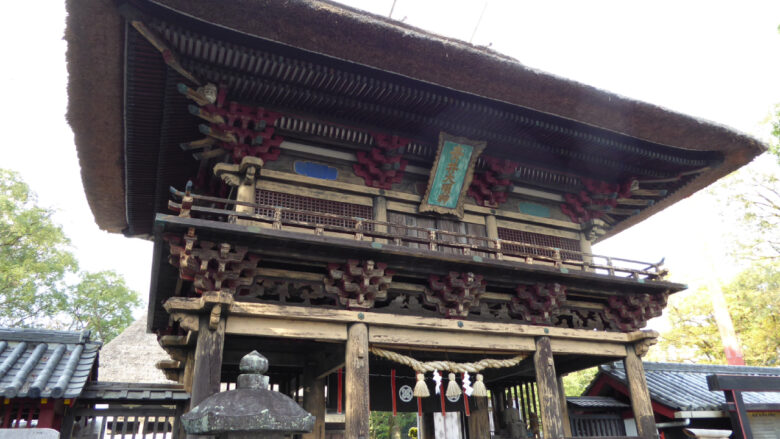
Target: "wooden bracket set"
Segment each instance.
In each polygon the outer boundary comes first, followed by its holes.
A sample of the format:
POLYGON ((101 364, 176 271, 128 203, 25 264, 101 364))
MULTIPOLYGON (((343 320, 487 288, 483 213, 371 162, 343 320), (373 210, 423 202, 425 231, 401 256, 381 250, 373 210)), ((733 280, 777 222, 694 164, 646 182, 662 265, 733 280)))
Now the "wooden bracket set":
POLYGON ((255 282, 256 270, 260 261, 260 257, 254 253, 249 253, 245 247, 234 247, 226 243, 219 244, 212 242, 199 240, 193 227, 183 236, 172 234, 167 234, 162 238, 169 243, 170 249, 169 263, 179 269, 179 275, 182 280, 192 281, 196 292, 201 295, 208 292, 219 291, 232 295, 239 293, 241 289, 251 287, 255 282))
POLYGON ((511 178, 520 164, 509 160, 503 160, 483 155, 482 159, 487 166, 487 170, 479 172, 475 172, 467 194, 473 198, 477 204, 484 207, 497 208, 507 200, 508 195, 512 190, 511 178))
POLYGON ((466 273, 451 272, 444 276, 431 275, 428 279, 428 288, 425 289, 424 302, 428 305, 436 307, 439 313, 448 318, 467 318, 471 307, 478 307, 480 298, 485 291, 486 283, 481 275, 476 275, 470 272, 466 273))
POLYGON ((227 91, 225 87, 217 87, 211 83, 194 90, 180 83, 177 90, 197 104, 189 106, 189 113, 207 122, 199 125, 199 131, 207 137, 203 139, 180 145, 185 150, 205 149, 203 153, 197 153, 196 159, 216 157, 230 151, 234 163, 240 163, 245 156, 259 157, 266 162, 277 160, 281 151, 278 147, 284 139, 275 134, 274 124, 281 117, 279 113, 268 111, 261 107, 243 105, 236 102, 226 100, 227 91))
POLYGON ((387 296, 387 291, 391 283, 394 272, 390 270, 386 270, 387 264, 375 262, 371 260, 364 261, 350 260, 345 264, 328 264, 327 274, 324 280, 325 292, 330 295, 335 296, 341 305, 349 309, 369 309, 373 307, 376 300, 385 300, 387 296))
POLYGON ((660 294, 636 294, 621 296, 610 296, 608 299, 608 305, 604 311, 605 320, 611 325, 620 330, 626 332, 636 330, 645 326, 649 319, 660 316, 667 302, 668 293, 662 293, 660 294))
POLYGON ((356 152, 358 163, 353 165, 353 170, 356 175, 364 179, 366 186, 382 189, 392 189, 392 184, 401 182, 407 163, 402 157, 411 140, 396 136, 376 133, 371 133, 377 146, 372 148, 370 153, 362 152, 356 152))
POLYGON ((520 316, 521 319, 527 321, 532 324, 551 324, 553 318, 560 314, 562 305, 566 302, 566 288, 558 283, 551 283, 549 284, 519 285, 516 289, 516 293, 509 305, 510 312, 520 316))
POLYGON ((577 194, 568 193, 564 195, 564 202, 560 205, 562 212, 568 216, 572 221, 578 224, 586 223, 591 220, 600 218, 606 213, 614 213, 618 212, 632 215, 639 212, 636 208, 623 213, 624 209, 617 209, 618 198, 627 199, 632 196, 632 187, 636 185, 636 180, 628 180, 621 184, 613 184, 602 181, 598 181, 582 177, 581 182, 585 188, 577 194))

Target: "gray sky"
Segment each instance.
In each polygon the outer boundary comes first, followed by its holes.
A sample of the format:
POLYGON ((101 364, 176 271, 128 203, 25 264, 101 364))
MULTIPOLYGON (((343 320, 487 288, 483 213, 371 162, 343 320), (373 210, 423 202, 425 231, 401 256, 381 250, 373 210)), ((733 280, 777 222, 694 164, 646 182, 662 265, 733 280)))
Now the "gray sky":
MULTIPOLYGON (((393 17, 440 34, 469 41, 483 10, 482 19, 472 41, 519 59, 523 64, 624 95, 721 123, 764 138, 768 130, 762 125, 774 104, 780 102, 780 1, 530 1, 504 0, 481 1, 397 0, 393 17)), ((84 270, 114 269, 125 275, 128 283, 145 297, 148 292, 152 248, 150 242, 99 232, 84 197, 72 133, 65 120, 67 78, 63 34, 65 15, 63 2, 53 1, 0 2, 0 48, 4 61, 0 76, 7 99, 0 112, 5 131, 0 166, 18 171, 39 195, 41 204, 55 208, 84 270)), ((716 215, 711 197, 694 196, 593 249, 598 253, 650 261, 665 257, 674 279, 694 285, 713 270, 703 259, 705 237, 722 236, 729 225, 716 215)), ((344 2, 386 16, 393 0, 369 0, 344 2)), ((715 264, 722 264, 720 247, 711 245, 708 252, 715 264)))

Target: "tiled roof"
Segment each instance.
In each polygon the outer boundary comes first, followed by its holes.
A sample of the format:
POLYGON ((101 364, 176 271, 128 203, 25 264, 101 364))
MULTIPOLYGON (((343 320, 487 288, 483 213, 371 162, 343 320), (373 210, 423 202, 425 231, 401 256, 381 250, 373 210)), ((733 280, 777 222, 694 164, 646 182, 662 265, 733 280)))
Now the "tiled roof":
MULTIPOLYGON (((652 399, 665 405, 678 410, 718 410, 726 402, 722 391, 710 391, 706 381, 706 376, 714 374, 730 374, 747 375, 780 376, 780 368, 694 364, 656 363, 644 362, 644 366, 649 391, 652 399)), ((743 400, 748 406, 752 404, 780 404, 780 392, 743 392, 743 400)), ((612 377, 625 384, 626 380, 625 371, 621 362, 616 362, 600 367, 600 372, 612 377)))
POLYGON ((610 397, 600 396, 582 396, 578 397, 567 397, 567 402, 571 405, 581 408, 627 408, 631 406, 627 404, 610 397))
POLYGON ((81 395, 81 400, 92 399, 99 400, 107 402, 112 401, 120 401, 124 402, 133 401, 185 401, 189 400, 190 395, 183 390, 183 386, 176 384, 140 383, 100 382, 91 382, 86 385, 81 395))
POLYGON ((30 329, 20 329, 0 328, 0 397, 9 398, 74 398, 79 396, 95 363, 101 343, 89 341, 90 331, 77 332, 30 329))

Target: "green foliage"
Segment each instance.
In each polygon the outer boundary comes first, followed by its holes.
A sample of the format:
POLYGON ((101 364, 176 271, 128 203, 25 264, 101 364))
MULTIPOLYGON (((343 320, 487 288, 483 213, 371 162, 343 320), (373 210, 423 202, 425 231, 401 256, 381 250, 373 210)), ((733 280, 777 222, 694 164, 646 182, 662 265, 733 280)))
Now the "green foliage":
MULTIPOLYGON (((746 364, 761 366, 777 366, 780 359, 780 268, 776 264, 767 263, 756 265, 739 274, 734 280, 722 287, 729 311, 734 323, 735 330, 742 344, 746 364)), ((711 304, 706 291, 697 291, 689 293, 682 293, 672 297, 666 311, 672 328, 661 335, 659 346, 650 351, 656 354, 663 352, 667 361, 725 364, 726 359, 711 304)))
POLYGON ((418 427, 415 426, 408 429, 408 435, 409 439, 417 439, 418 437, 418 427))
POLYGON ((35 322, 42 316, 54 316, 63 298, 62 293, 65 286, 63 280, 65 274, 77 270, 76 260, 68 250, 69 243, 60 226, 53 223, 51 219, 52 212, 37 206, 35 196, 26 184, 20 180, 16 173, 0 169, 0 292, 0 324, 16 327, 29 326, 35 322))
POLYGON ((69 248, 69 242, 60 225, 54 223, 51 218, 53 211, 37 206, 35 195, 16 173, 0 168, 0 326, 17 327, 45 326, 51 328, 92 329, 96 338, 107 341, 114 337, 132 321, 132 308, 139 305, 137 294, 127 288, 123 279, 113 272, 86 273, 78 271, 78 263, 69 248))
POLYGON ((129 289, 120 275, 113 271, 103 271, 95 273, 81 273, 80 282, 70 288, 70 294, 66 295, 60 308, 73 319, 69 329, 91 329, 96 337, 101 340, 107 341, 112 339, 133 322, 132 310, 140 304, 137 294, 129 289))
POLYGON ((391 412, 372 411, 369 420, 369 430, 371 439, 399 439, 416 438, 417 430, 416 431, 417 419, 416 413, 399 413, 394 418, 391 412), (411 436, 413 428, 415 436, 411 436))
POLYGON ((772 134, 775 138, 771 145, 769 150, 771 154, 776 155, 779 165, 780 163, 780 105, 776 105, 774 109, 774 115, 772 123, 772 134))
POLYGON ((589 384, 598 373, 598 367, 591 367, 593 368, 584 369, 576 372, 570 373, 563 378, 564 388, 566 396, 571 396, 573 397, 582 395, 589 384))

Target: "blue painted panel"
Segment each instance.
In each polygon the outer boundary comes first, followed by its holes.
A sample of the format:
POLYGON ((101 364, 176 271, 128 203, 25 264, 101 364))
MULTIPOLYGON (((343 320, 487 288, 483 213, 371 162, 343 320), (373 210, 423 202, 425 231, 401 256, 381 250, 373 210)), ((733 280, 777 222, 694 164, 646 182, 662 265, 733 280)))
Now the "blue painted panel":
POLYGON ((549 218, 551 217, 551 212, 549 207, 542 205, 534 203, 528 202, 521 202, 517 205, 520 212, 526 214, 540 217, 549 218))
POLYGON ((338 170, 333 167, 317 163, 305 161, 296 161, 294 164, 294 171, 298 174, 314 178, 329 180, 336 180, 338 175, 338 170))

